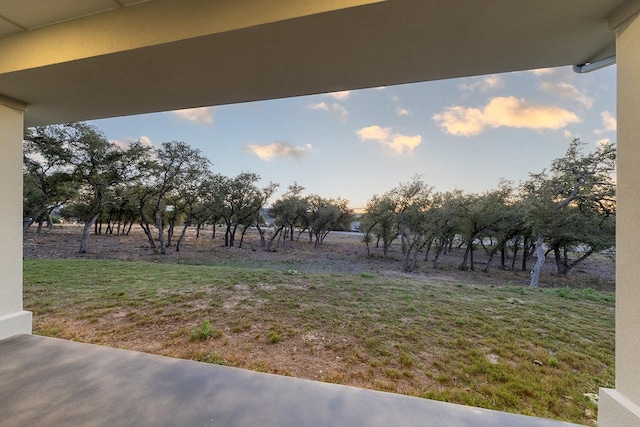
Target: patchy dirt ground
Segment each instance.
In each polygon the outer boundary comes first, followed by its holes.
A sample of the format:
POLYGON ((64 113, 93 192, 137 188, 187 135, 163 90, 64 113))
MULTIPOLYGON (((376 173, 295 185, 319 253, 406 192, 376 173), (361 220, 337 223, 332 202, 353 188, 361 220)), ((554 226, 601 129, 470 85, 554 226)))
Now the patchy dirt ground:
MULTIPOLYGON (((188 231, 180 252, 175 252, 175 246, 167 247, 167 255, 160 255, 152 249, 139 227, 134 227, 128 235, 103 234, 90 236, 88 254, 78 254, 81 230, 79 226, 66 225, 44 230, 40 234, 30 230, 24 237, 24 258, 75 258, 98 259, 141 260, 157 262, 194 264, 255 264, 268 266, 274 264, 301 271, 365 273, 387 276, 409 276, 472 284, 517 285, 528 286, 529 271, 504 271, 499 268, 499 260, 494 260, 494 264, 487 273, 482 272, 488 259, 481 247, 475 251, 475 271, 461 271, 458 267, 462 259, 463 249, 455 249, 449 254, 441 255, 438 269, 432 269, 432 263, 421 260, 414 272, 408 273, 402 271, 398 244, 392 246, 388 258, 383 260, 380 249, 372 248, 372 257, 368 257, 360 235, 356 233, 334 232, 329 234, 323 245, 316 247, 302 236, 299 241, 288 241, 270 253, 262 249, 256 231, 248 232, 242 247, 224 247, 223 230, 218 229, 216 237, 212 238, 212 229, 202 230, 200 238, 196 239, 194 228, 188 231)), ((544 267, 541 282, 541 287, 572 287, 611 291, 615 290, 615 262, 606 257, 595 254, 578 266, 566 277, 557 277, 553 259, 549 256, 544 267)), ((522 266, 519 255, 515 267, 522 266)), ((529 261, 528 267, 532 268, 534 261, 529 261)))

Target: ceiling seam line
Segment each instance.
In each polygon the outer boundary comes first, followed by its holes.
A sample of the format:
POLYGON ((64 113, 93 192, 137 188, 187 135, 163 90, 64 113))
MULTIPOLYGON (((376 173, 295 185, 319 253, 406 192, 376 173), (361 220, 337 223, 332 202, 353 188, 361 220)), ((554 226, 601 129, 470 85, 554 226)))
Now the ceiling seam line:
POLYGON ((17 27, 23 31, 28 31, 28 28, 24 27, 21 25, 2 15, 0 15, 0 19, 1 19, 17 27))

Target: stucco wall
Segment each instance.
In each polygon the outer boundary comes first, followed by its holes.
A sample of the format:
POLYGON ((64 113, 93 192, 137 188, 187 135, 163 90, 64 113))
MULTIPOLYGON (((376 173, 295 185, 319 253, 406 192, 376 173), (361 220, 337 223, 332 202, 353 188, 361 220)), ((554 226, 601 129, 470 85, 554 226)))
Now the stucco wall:
POLYGON ((0 157, 0 225, 2 229, 0 264, 0 339, 20 333, 31 333, 31 314, 23 310, 22 277, 22 156, 23 111, 0 104, 0 149, 2 153, 0 157))

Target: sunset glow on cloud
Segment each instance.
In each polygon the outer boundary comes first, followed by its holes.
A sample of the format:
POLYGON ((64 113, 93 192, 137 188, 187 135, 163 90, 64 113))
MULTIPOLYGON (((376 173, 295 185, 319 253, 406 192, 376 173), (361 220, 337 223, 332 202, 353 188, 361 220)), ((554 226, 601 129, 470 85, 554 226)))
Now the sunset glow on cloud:
POLYGON ((332 97, 338 100, 344 100, 348 99, 352 91, 348 90, 346 91, 341 91, 329 93, 327 95, 332 97))
POLYGON ((418 146, 422 143, 422 137, 418 135, 411 136, 394 133, 391 128, 385 128, 375 125, 360 129, 357 133, 361 141, 365 141, 370 140, 378 142, 382 146, 397 154, 410 153, 418 146))
POLYGON ((471 136, 476 135, 489 128, 507 127, 514 128, 543 129, 560 129, 571 123, 576 123, 580 121, 578 117, 570 111, 556 106, 548 105, 541 105, 511 96, 512 97, 496 97, 491 99, 487 105, 482 108, 469 108, 460 106, 446 107, 442 113, 436 114, 431 118, 447 133, 460 136, 471 136))
POLYGON ((311 104, 307 108, 311 110, 316 110, 329 112, 333 114, 339 118, 344 123, 347 119, 349 114, 347 109, 339 103, 334 103, 329 105, 324 102, 319 103, 311 104))
POLYGON ((177 116, 182 119, 196 123, 210 125, 213 123, 213 107, 200 107, 188 109, 178 110, 169 113, 177 116))
POLYGON ((503 84, 503 80, 499 76, 493 75, 488 76, 465 79, 462 83, 458 84, 458 89, 465 91, 474 92, 472 91, 486 92, 491 89, 500 88, 503 84))
POLYGON ((530 70, 531 73, 537 76, 549 75, 554 73, 554 70, 551 68, 542 68, 538 69, 530 70))
POLYGON ((288 157, 296 159, 300 159, 306 154, 310 152, 312 148, 312 144, 306 144, 302 146, 295 146, 285 142, 274 142, 267 145, 262 145, 250 144, 246 146, 248 150, 263 160, 270 161, 275 158, 288 157))

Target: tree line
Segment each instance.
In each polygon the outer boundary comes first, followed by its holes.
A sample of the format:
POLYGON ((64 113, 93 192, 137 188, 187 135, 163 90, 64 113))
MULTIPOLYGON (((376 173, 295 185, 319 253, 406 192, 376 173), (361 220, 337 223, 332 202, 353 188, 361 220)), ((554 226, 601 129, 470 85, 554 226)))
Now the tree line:
MULTIPOLYGON (((92 228, 98 233, 105 226, 105 233, 127 234, 135 223, 145 232, 150 247, 165 255, 168 247, 173 245, 179 251, 188 227, 196 226, 198 238, 204 224, 211 224, 215 235, 216 224, 223 224, 225 246, 235 246, 238 234, 240 247, 246 232, 250 227, 257 227, 265 247, 267 243, 262 212, 278 186, 275 182, 261 188, 257 184, 261 176, 250 172, 243 172, 233 178, 211 172, 212 164, 201 151, 179 141, 165 142, 156 148, 137 142, 124 147, 109 142, 97 128, 83 123, 28 128, 25 133, 23 170, 24 194, 23 210, 25 218, 23 226, 25 232, 37 221, 40 228, 44 220, 50 223, 54 211, 67 218, 74 218, 84 223, 79 252, 85 253, 92 228)), ((325 199, 317 195, 301 196, 302 186, 291 186, 300 203, 296 225, 303 223, 311 241, 321 244, 329 231, 348 227, 353 213, 345 199, 325 199)), ((283 237, 284 228, 279 225, 267 244, 269 249, 283 237)), ((289 215, 279 202, 269 210, 271 215, 289 215)), ((278 224, 290 221, 288 217, 276 217, 278 224)))
MULTIPOLYGON (((127 234, 135 224, 144 231, 150 247, 164 255, 170 246, 179 252, 189 226, 195 226, 197 239, 205 225, 212 225, 214 237, 217 223, 223 225, 225 246, 242 246, 246 231, 253 226, 258 231, 262 245, 267 251, 305 235, 313 245, 320 245, 331 230, 349 230, 354 217, 347 200, 324 198, 316 194, 304 195, 304 188, 294 182, 278 200, 268 204, 279 185, 274 182, 259 188, 260 176, 247 171, 232 178, 213 173, 211 163, 201 151, 179 141, 166 142, 155 148, 137 141, 125 147, 110 143, 98 129, 83 122, 30 128, 24 132, 24 232, 37 222, 39 227, 56 212, 84 223, 79 252, 86 252, 91 229, 96 233, 127 234), (266 228, 264 211, 273 219, 273 227, 266 228)), ((588 153, 584 153, 585 143, 575 138, 563 157, 553 161, 548 171, 530 175, 530 179, 517 185, 503 180, 496 189, 480 194, 467 194, 460 190, 440 193, 417 177, 369 200, 360 221, 364 244, 370 257, 377 248, 387 258, 392 242, 400 242, 403 270, 415 270, 419 259, 437 268, 440 256, 456 247, 464 248, 460 269, 474 269, 474 252, 482 249, 489 258, 483 270, 488 271, 498 255, 501 268, 516 270, 516 256, 520 253, 522 270, 528 270, 527 262, 537 255, 531 284, 536 287, 546 254, 553 253, 559 275, 565 275, 591 254, 615 248, 615 145, 608 144, 588 153)))
POLYGON ((474 251, 483 250, 488 259, 484 267, 486 273, 499 254, 500 268, 528 270, 528 262, 536 253, 537 261, 531 272, 531 286, 536 288, 545 258, 549 253, 553 253, 558 275, 565 275, 591 255, 598 252, 615 250, 615 214, 616 210, 615 175, 616 150, 613 144, 604 145, 589 153, 584 153, 585 143, 575 138, 570 144, 564 156, 553 161, 549 169, 530 176, 528 180, 518 185, 503 180, 496 189, 480 194, 466 194, 462 191, 438 192, 418 177, 407 183, 403 183, 381 195, 375 195, 368 202, 361 223, 363 240, 370 255, 373 242, 386 258, 391 243, 400 240, 403 270, 408 271, 414 270, 421 254, 424 262, 431 262, 433 268, 437 268, 440 255, 449 251, 454 247, 465 248, 459 268, 474 270, 474 251), (516 256, 521 252, 521 265, 516 267, 516 256))

